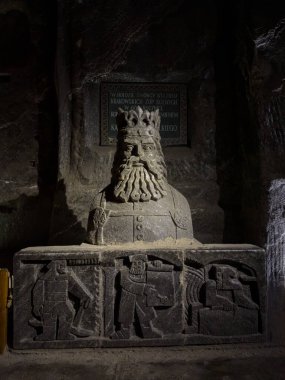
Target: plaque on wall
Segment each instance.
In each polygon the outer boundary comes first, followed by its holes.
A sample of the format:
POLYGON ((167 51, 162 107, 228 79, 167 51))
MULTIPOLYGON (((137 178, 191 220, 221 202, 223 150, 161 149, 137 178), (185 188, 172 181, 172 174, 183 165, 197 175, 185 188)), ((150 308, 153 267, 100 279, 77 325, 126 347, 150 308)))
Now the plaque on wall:
POLYGON ((116 144, 117 128, 116 119, 118 108, 126 110, 133 109, 138 106, 149 111, 159 109, 161 118, 160 133, 163 145, 187 145, 187 90, 186 85, 180 84, 167 84, 161 83, 157 84, 145 83, 102 83, 101 88, 101 145, 112 145, 116 144))

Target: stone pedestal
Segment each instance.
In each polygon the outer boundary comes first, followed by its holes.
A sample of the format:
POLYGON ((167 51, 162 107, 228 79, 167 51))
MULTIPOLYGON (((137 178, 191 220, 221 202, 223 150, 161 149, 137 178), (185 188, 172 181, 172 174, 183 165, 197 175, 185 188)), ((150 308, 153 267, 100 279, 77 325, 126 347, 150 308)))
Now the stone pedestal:
POLYGON ((169 248, 157 244, 108 247, 101 247, 84 244, 79 246, 45 247, 36 247, 24 249, 15 255, 14 268, 15 285, 14 290, 14 347, 19 349, 38 348, 107 347, 153 346, 254 342, 263 340, 265 333, 265 307, 266 291, 264 261, 264 251, 258 247, 246 245, 208 245, 186 244, 169 248))

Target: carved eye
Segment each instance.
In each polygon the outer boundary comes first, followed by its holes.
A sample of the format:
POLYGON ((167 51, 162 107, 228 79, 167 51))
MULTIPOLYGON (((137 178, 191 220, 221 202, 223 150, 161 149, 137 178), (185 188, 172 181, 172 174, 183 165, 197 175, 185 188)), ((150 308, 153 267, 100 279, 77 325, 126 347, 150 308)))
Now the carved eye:
POLYGON ((133 145, 127 145, 126 148, 127 151, 131 152, 133 149, 133 145))
POLYGON ((149 120, 145 118, 143 119, 143 123, 145 123, 147 125, 149 125, 149 120))
POLYGON ((143 145, 143 149, 146 151, 152 151, 154 149, 153 145, 143 145))

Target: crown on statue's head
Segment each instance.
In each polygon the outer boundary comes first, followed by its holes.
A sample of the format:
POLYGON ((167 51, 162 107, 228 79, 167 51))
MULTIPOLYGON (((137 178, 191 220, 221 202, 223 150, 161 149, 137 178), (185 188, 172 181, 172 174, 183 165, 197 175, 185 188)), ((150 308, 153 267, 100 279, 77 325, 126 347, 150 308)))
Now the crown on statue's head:
POLYGON ((159 109, 152 111, 144 110, 138 106, 135 110, 125 111, 119 107, 116 122, 117 120, 118 132, 118 137, 123 135, 132 136, 149 136, 157 138, 160 138, 159 130, 160 126, 160 120, 159 109))

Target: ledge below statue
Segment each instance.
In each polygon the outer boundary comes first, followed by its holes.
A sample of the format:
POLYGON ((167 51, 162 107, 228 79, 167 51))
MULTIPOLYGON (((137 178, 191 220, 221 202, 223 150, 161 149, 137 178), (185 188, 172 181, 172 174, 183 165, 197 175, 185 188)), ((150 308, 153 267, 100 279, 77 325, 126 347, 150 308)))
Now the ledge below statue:
POLYGON ((251 342, 264 340, 265 330, 265 304, 266 290, 264 266, 264 250, 250 245, 203 245, 193 240, 192 244, 183 242, 170 248, 159 244, 137 246, 133 244, 127 245, 106 247, 83 244, 79 246, 37 247, 24 249, 15 255, 14 264, 14 347, 19 349, 36 348, 109 347, 154 346, 251 342))

